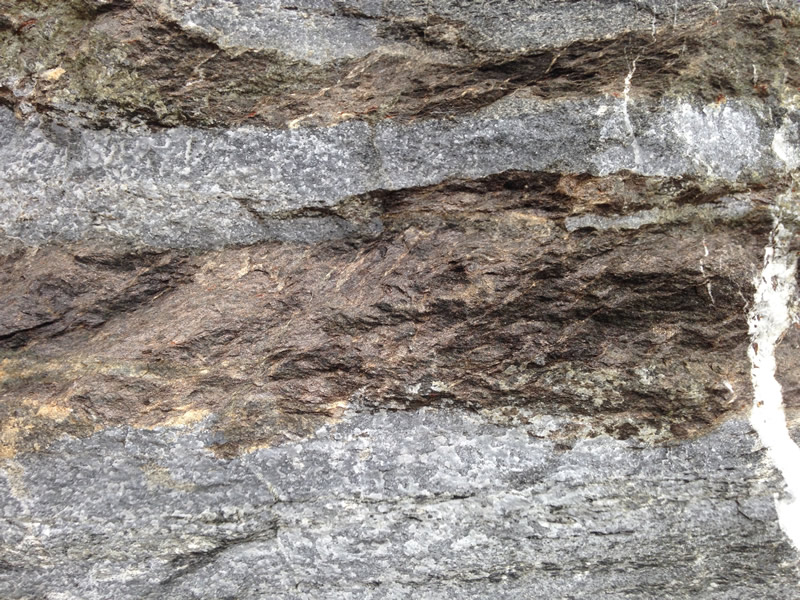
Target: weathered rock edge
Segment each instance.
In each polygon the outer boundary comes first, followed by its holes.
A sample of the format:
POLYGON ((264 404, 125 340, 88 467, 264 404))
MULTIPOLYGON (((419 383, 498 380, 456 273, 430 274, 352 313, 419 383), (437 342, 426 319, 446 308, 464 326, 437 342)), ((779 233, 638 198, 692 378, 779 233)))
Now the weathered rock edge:
POLYGON ((622 83, 634 64, 638 70, 633 94, 654 99, 692 96, 710 102, 733 98, 775 101, 800 92, 799 58, 787 49, 800 47, 800 25, 794 1, 771 1, 763 5, 743 0, 716 3, 673 0, 614 2, 387 2, 236 2, 153 0, 101 2, 81 0, 57 1, 0 1, 0 100, 22 117, 38 113, 58 121, 117 128, 132 122, 160 127, 183 125, 226 127, 249 123, 280 127, 332 124, 355 118, 375 122, 388 118, 403 121, 469 113, 511 94, 546 99, 622 93, 622 83))

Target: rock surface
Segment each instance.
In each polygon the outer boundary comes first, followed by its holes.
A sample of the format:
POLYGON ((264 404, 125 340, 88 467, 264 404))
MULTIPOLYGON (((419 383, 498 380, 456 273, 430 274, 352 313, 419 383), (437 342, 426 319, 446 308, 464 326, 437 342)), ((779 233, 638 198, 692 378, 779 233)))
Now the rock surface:
POLYGON ((0 0, 0 598, 62 600, 106 598, 245 599, 282 598, 794 598, 800 596, 800 564, 793 522, 800 523, 800 473, 760 422, 762 413, 800 440, 800 306, 795 265, 800 244, 800 15, 796 2, 578 1, 454 1, 0 0))

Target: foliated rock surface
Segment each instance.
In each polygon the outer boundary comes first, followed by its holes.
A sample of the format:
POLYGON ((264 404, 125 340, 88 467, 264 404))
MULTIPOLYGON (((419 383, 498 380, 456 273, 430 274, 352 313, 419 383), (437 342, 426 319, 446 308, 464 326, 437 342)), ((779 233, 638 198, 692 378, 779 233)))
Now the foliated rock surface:
POLYGON ((73 0, 0 3, 0 598, 17 599, 608 598, 791 599, 800 596, 796 498, 799 385, 797 253, 800 248, 800 15, 794 2, 578 2, 73 0))
POLYGON ((626 598, 656 597, 711 598, 794 597, 798 573, 794 552, 778 528, 772 495, 780 486, 746 422, 729 421, 708 436, 675 447, 654 447, 606 438, 584 439, 569 448, 559 448, 542 433, 560 424, 544 418, 533 427, 500 428, 459 412, 426 410, 349 416, 344 424, 318 430, 313 440, 284 444, 221 462, 203 450, 213 440, 197 429, 174 431, 108 429, 84 441, 59 441, 45 454, 31 454, 17 460, 1 490, 18 519, 3 532, 3 561, 15 568, 2 587, 4 597, 31 597, 50 589, 52 597, 213 598, 403 598, 413 595, 441 598, 591 597, 626 598))

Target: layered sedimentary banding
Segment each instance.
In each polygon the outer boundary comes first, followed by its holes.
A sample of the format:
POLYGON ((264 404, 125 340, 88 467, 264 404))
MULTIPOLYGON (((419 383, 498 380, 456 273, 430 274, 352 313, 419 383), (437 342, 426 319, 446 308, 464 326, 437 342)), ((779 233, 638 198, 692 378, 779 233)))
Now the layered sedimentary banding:
MULTIPOLYGON (((624 170, 647 176, 764 182, 782 178, 800 139, 800 112, 790 106, 759 107, 736 101, 707 105, 689 102, 633 102, 626 98, 553 102, 506 100, 475 114, 452 120, 430 120, 409 124, 350 122, 333 127, 275 130, 247 127, 218 132, 180 128, 154 132, 142 129, 125 132, 68 129, 54 124, 24 125, 16 123, 9 111, 2 112, 2 192, 6 200, 0 209, 0 230, 30 245, 55 240, 68 241, 99 233, 160 247, 209 247, 274 239, 305 241, 344 236, 355 228, 347 219, 290 220, 308 209, 328 209, 370 191, 422 187, 452 179, 480 178, 510 170, 542 171, 604 175, 624 170)), ((361 224, 369 230, 381 226, 375 222, 361 224)))
POLYGON ((773 99, 796 93, 800 83, 797 55, 782 49, 800 46, 796 15, 788 1, 756 7, 748 1, 727 2, 723 10, 712 2, 506 2, 502 3, 406 2, 194 2, 73 0, 69 2, 14 2, 0 13, 0 38, 5 50, 0 62, 0 99, 24 117, 40 112, 61 120, 80 120, 92 126, 123 126, 130 122, 166 126, 186 124, 217 127, 251 123, 282 127, 330 124, 353 118, 407 120, 455 115, 476 110, 512 93, 547 99, 622 93, 622 83, 636 60, 635 91, 650 98, 696 96, 709 103, 729 97, 773 99))
POLYGON ((794 529, 800 360, 796 272, 800 152, 800 18, 790 2, 572 2, 93 0, 0 2, 0 417, 0 597, 60 600, 107 598, 529 598, 793 598, 799 581, 794 529))
POLYGON ((312 244, 277 242, 207 252, 107 247, 107 240, 15 250, 6 257, 0 342, 7 350, 4 361, 7 454, 39 447, 62 433, 83 436, 105 426, 125 424, 153 427, 216 414, 216 428, 227 436, 216 450, 224 456, 311 433, 351 404, 367 409, 457 406, 512 425, 538 414, 572 415, 581 422, 574 435, 600 434, 663 441, 703 432, 747 404, 750 393, 746 314, 753 279, 772 227, 771 188, 756 189, 732 182, 617 175, 600 177, 511 172, 499 176, 368 195, 349 205, 345 216, 308 216, 370 225, 358 234, 312 244))

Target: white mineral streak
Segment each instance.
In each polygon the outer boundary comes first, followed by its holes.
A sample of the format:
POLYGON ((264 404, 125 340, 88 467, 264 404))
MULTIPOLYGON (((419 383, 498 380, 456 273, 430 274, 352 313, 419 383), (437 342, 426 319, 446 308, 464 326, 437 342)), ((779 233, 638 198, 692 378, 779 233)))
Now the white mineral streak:
POLYGON ((634 59, 629 72, 624 81, 624 85, 622 109, 622 113, 625 124, 629 134, 632 140, 631 144, 634 154, 635 165, 637 170, 641 169, 642 164, 641 149, 636 137, 636 133, 631 121, 628 110, 630 100, 631 82, 636 69, 636 65, 637 59, 634 59))
POLYGON ((751 422, 768 452, 771 459, 784 478, 788 495, 775 501, 780 526, 795 547, 800 551, 800 449, 790 437, 783 409, 782 388, 775 376, 776 366, 775 349, 782 336, 792 323, 791 304, 795 291, 796 254, 788 249, 793 232, 787 228, 776 217, 776 224, 764 253, 763 269, 755 280, 756 289, 753 305, 748 316, 748 320, 751 343, 748 352, 751 363, 751 373, 754 395, 751 422))
POLYGON ((792 124, 789 118, 785 117, 781 126, 776 132, 773 138, 772 149, 776 156, 785 163, 789 170, 794 170, 800 168, 800 148, 797 143, 793 143, 792 138, 796 140, 798 135, 800 135, 800 127, 793 128, 792 124))

